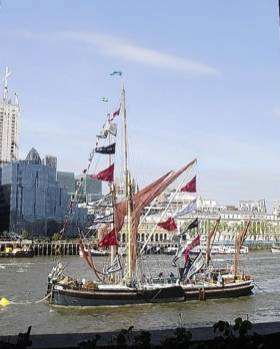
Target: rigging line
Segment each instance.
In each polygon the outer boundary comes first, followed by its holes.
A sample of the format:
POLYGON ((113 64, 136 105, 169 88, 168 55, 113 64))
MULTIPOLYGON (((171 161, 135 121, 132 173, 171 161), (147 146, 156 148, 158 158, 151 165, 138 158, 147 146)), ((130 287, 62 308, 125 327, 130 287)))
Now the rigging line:
MULTIPOLYGON (((179 192, 179 188, 182 186, 185 181, 187 177, 187 176, 184 176, 182 180, 177 187, 176 191, 173 193, 166 207, 162 213, 158 222, 154 227, 154 228, 146 240, 141 250, 140 251, 140 255, 142 254, 147 244, 150 240, 151 236, 152 236, 157 228, 157 224, 161 221, 164 216, 169 208, 170 205, 173 200, 178 193, 179 192)), ((197 164, 195 163, 191 166, 191 170, 193 168, 194 164, 197 164)), ((188 176, 189 174, 189 171, 187 171, 188 176)))

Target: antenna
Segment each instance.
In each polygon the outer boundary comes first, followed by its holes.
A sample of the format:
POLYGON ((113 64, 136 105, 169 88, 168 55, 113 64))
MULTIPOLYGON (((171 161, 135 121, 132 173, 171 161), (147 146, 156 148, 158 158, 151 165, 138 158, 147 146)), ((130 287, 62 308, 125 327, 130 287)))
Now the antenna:
POLYGON ((10 77, 11 73, 11 72, 7 66, 6 66, 4 78, 4 87, 3 100, 6 101, 7 101, 8 97, 8 78, 10 77))

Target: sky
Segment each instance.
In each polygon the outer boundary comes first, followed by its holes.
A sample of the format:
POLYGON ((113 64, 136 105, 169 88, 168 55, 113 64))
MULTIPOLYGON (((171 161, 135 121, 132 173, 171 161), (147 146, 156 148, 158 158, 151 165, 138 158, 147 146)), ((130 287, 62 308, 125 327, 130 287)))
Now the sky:
POLYGON ((130 152, 130 165, 140 185, 146 183, 170 169, 176 169, 195 158, 199 159, 196 169, 199 195, 224 203, 235 203, 241 200, 265 198, 269 201, 280 199, 279 131, 280 127, 280 30, 276 0, 236 0, 231 2, 222 0, 144 0, 140 1, 68 0, 2 0, 0 10, 0 74, 4 74, 7 64, 12 72, 8 87, 19 95, 21 111, 20 146, 21 157, 25 157, 30 147, 35 147, 41 155, 52 154, 58 156, 58 166, 60 170, 80 172, 86 166, 88 155, 95 143, 95 137, 103 122, 106 108, 100 99, 104 96, 109 97, 109 106, 112 111, 119 105, 120 80, 109 75, 113 70, 121 70, 126 84, 127 110, 130 152))

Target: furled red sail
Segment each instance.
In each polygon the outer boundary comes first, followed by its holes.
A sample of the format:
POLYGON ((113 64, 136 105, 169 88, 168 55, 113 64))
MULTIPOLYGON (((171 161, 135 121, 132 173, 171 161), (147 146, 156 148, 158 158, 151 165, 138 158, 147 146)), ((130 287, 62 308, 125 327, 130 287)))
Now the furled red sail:
POLYGON ((99 247, 103 247, 116 246, 118 245, 118 243, 115 229, 112 230, 112 231, 105 235, 101 241, 98 243, 99 247))
POLYGON ((176 172, 172 173, 157 185, 153 188, 144 194, 139 201, 138 205, 133 207, 132 218, 132 228, 131 241, 132 261, 131 265, 134 272, 136 269, 136 264, 137 252, 136 254, 137 246, 137 236, 140 219, 141 214, 144 208, 150 204, 156 197, 163 193, 166 188, 176 180, 179 176, 193 165, 196 161, 196 159, 185 166, 176 172))
POLYGON ((111 165, 111 166, 95 175, 93 175, 89 176, 93 179, 96 179, 104 181, 112 182, 114 178, 114 164, 111 165))
POLYGON ((196 191, 196 176, 192 178, 191 181, 188 182, 185 186, 181 188, 181 192, 188 192, 195 193, 196 191))
POLYGON ((177 230, 177 226, 175 221, 173 217, 169 217, 166 221, 158 223, 157 225, 162 228, 168 231, 172 231, 177 230))
POLYGON ((95 274, 100 281, 102 280, 100 276, 101 275, 103 275, 103 273, 97 270, 95 266, 92 258, 91 253, 87 253, 85 250, 84 245, 81 239, 79 239, 79 245, 82 255, 82 257, 88 265, 95 273, 95 274))
MULTIPOLYGON (((142 189, 134 195, 132 199, 134 207, 138 205, 143 199, 144 195, 149 192, 166 179, 171 173, 171 171, 170 171, 158 179, 142 189)), ((127 199, 116 204, 115 209, 115 227, 117 232, 118 232, 122 229, 124 222, 125 217, 127 214, 127 199)))

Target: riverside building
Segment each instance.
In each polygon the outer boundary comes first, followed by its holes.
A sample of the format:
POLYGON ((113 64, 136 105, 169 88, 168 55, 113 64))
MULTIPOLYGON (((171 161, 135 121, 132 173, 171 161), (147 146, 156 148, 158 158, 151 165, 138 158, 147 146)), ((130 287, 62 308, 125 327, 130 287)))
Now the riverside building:
MULTIPOLYGON (((32 147, 25 160, 14 161, 6 164, 2 164, 0 174, 0 232, 7 231, 17 233, 28 232, 33 236, 52 236, 55 232, 59 232, 62 227, 65 217, 68 211, 69 196, 64 188, 58 183, 56 169, 52 163, 44 164, 36 150, 32 147)), ((85 224, 87 217, 87 210, 82 208, 72 208, 71 220, 69 217, 67 234, 77 234, 77 227, 81 227, 85 224)))
POLYGON ((4 86, 2 99, 0 96, 0 163, 6 163, 12 161, 17 160, 19 156, 19 127, 20 109, 17 95, 15 94, 12 100, 9 95, 8 86, 8 79, 11 73, 7 67, 6 69, 4 79, 4 86))

